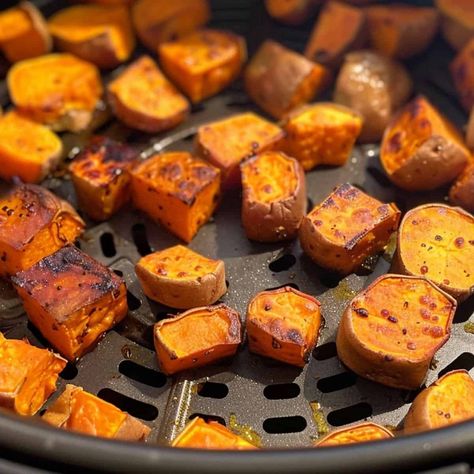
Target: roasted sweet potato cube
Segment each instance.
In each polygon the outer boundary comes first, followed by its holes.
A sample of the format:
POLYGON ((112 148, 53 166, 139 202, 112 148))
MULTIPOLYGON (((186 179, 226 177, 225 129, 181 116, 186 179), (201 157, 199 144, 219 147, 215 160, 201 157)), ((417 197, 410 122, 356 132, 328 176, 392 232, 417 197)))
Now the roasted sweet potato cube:
POLYGON ((323 438, 314 443, 318 447, 334 446, 364 442, 375 441, 386 439, 393 438, 392 432, 382 426, 378 425, 374 423, 366 422, 357 425, 346 427, 333 431, 323 438))
POLYGON ((34 415, 56 389, 56 382, 59 374, 66 365, 66 360, 51 351, 32 346, 25 340, 6 339, 0 331, 0 406, 12 410, 21 415, 34 415))
POLYGON ((149 133, 154 133, 175 127, 186 119, 189 111, 189 105, 187 101, 166 78, 152 59, 148 56, 142 56, 126 68, 118 77, 107 85, 107 96, 114 113, 123 123, 130 127, 149 133))
POLYGON ((168 230, 186 242, 190 242, 198 231, 209 219, 215 211, 219 199, 220 187, 220 170, 185 152, 168 152, 160 155, 156 155, 132 168, 132 199, 135 206, 163 225, 168 230))
POLYGON ((85 224, 70 204, 56 196, 45 188, 28 184, 14 187, 8 194, 0 198, 0 276, 7 276, 28 268, 46 256, 52 254, 65 245, 74 241, 82 234, 85 224))
POLYGON ((40 181, 52 170, 56 167, 62 153, 62 143, 55 133, 46 127, 23 116, 14 111, 12 111, 0 117, 0 158, 1 162, 0 177, 6 180, 10 180, 17 175, 25 183, 36 183, 40 181))
POLYGON ((304 367, 317 341, 322 323, 319 301, 313 297, 287 286, 274 290, 259 292, 250 302, 247 311, 246 326, 249 343, 249 351, 281 361, 295 366, 304 367))
POLYGON ((245 73, 245 85, 248 95, 264 110, 276 118, 280 118, 294 108, 310 101, 323 89, 328 81, 328 72, 325 67, 311 61, 299 54, 284 47, 275 41, 267 40, 260 47, 246 68, 245 73))
POLYGON ((457 55, 450 66, 451 74, 462 104, 469 113, 474 105, 474 36, 467 43, 457 55))
POLYGON ((299 231, 300 242, 303 249, 313 261, 322 267, 335 271, 341 274, 348 274, 356 271, 366 258, 379 252, 385 247, 392 233, 397 230, 400 217, 400 212, 394 203, 384 204, 347 183, 337 187, 321 204, 316 205, 312 211, 302 219, 299 231))
POLYGON ((127 313, 126 287, 123 279, 94 259, 73 246, 67 246, 44 258, 27 270, 18 273, 11 279, 23 302, 28 317, 50 343, 64 356, 70 360, 75 360, 91 349, 104 333, 125 317, 127 313))
POLYGON ((460 135, 451 122, 445 117, 424 97, 419 96, 402 109, 385 131, 381 147, 380 158, 383 166, 390 180, 399 187, 411 191, 431 190, 448 183, 458 176, 466 165, 470 155, 460 135))
POLYGON ((243 191, 242 198, 242 223, 248 239, 265 242, 270 242, 293 239, 297 236, 299 225, 306 212, 306 188, 304 172, 298 161, 280 152, 270 151, 259 154, 245 161, 241 165, 243 191))
POLYGON ((452 186, 449 193, 450 202, 461 207, 472 214, 474 214, 474 162, 464 169, 452 186))
POLYGON ((359 114, 348 108, 337 104, 321 102, 298 109, 285 118, 282 124, 285 135, 279 148, 299 161, 305 170, 310 170, 318 165, 325 165, 342 166, 347 162, 362 127, 363 121, 359 114))
POLYGON ((247 55, 245 39, 231 32, 218 30, 204 29, 190 34, 182 38, 161 44, 158 49, 161 64, 166 74, 190 99, 194 104, 218 93, 226 87, 238 76, 247 55))
POLYGON ((443 346, 449 338, 454 314, 456 310, 456 300, 424 278, 390 275, 383 275, 353 299, 344 312, 339 325, 336 341, 338 356, 343 363, 360 376, 391 387, 407 389, 417 389, 424 383, 431 361, 437 350, 443 346))
POLYGON ((422 276, 432 281, 442 289, 453 296, 459 301, 463 301, 474 293, 474 217, 461 209, 439 204, 427 204, 415 208, 406 213, 400 225, 395 264, 397 272, 409 275, 422 276))
POLYGON ((470 38, 474 36, 474 3, 470 0, 436 0, 436 5, 441 14, 441 29, 444 37, 451 45, 454 49, 459 50, 468 42, 470 38))
POLYGON ((168 375, 184 370, 208 365, 235 354, 241 342, 241 323, 239 314, 234 310, 223 304, 212 306, 193 308, 173 318, 164 319, 155 324, 154 331, 154 342, 161 370, 168 375))
POLYGON ((85 147, 74 160, 69 168, 80 207, 92 218, 99 221, 108 219, 124 205, 130 199, 130 186, 131 180, 129 169, 137 157, 137 153, 133 148, 105 137, 96 137, 89 146, 85 147))
POLYGON ((297 25, 304 22, 309 17, 317 3, 315 0, 265 0, 265 6, 269 15, 276 20, 286 24, 297 25))
POLYGON ((203 256, 181 245, 177 245, 148 255, 140 259, 135 268, 137 276, 146 296, 165 305, 175 308, 186 309, 213 304, 226 292, 225 271, 224 262, 220 260, 214 260, 203 256))

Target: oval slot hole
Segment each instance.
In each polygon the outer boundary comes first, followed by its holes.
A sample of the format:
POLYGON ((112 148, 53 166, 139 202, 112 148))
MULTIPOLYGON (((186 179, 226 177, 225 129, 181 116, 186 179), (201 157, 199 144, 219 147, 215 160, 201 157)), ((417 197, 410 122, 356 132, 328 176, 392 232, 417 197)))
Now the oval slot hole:
POLYGON ((467 352, 465 352, 460 355, 452 362, 447 366, 439 372, 438 376, 441 377, 447 373, 453 370, 462 369, 469 371, 474 367, 474 355, 467 352))
POLYGON ((216 415, 210 415, 198 413, 193 413, 193 414, 189 416, 189 420, 199 417, 203 419, 207 422, 212 421, 217 422, 224 426, 226 426, 226 422, 225 422, 224 418, 221 417, 216 415))
POLYGON ((270 385, 265 387, 264 391, 264 395, 267 399, 272 400, 278 400, 295 398, 300 394, 301 390, 297 384, 293 383, 284 383, 280 384, 276 384, 270 385))
POLYGON ((116 255, 116 249, 113 234, 109 232, 104 232, 100 237, 100 243, 103 255, 108 258, 112 257, 116 255))
POLYGON ((158 416, 158 410, 155 406, 136 400, 111 389, 106 388, 99 391, 98 397, 112 404, 131 415, 146 421, 154 421, 158 416))
POLYGON ((129 291, 127 289, 127 298, 128 308, 133 311, 138 309, 141 305, 141 301, 136 297, 129 291))
POLYGON ((131 230, 132 236, 133 241, 140 255, 143 256, 150 254, 152 250, 149 244, 145 225, 141 223, 138 223, 133 225, 131 230))
POLYGON ((289 433, 297 433, 302 431, 306 428, 307 424, 306 419, 300 416, 291 416, 289 417, 280 417, 270 418, 266 419, 263 423, 263 428, 266 432, 270 434, 289 433))
POLYGON ((290 254, 286 254, 282 256, 273 261, 269 264, 269 268, 271 271, 276 273, 289 270, 296 262, 296 258, 294 255, 290 254))
POLYGON ((320 379, 317 383, 317 387, 320 391, 324 393, 328 393, 344 389, 352 386, 356 383, 357 377, 354 373, 348 372, 337 374, 332 376, 320 379))
POLYGON ((78 370, 76 366, 70 362, 68 362, 63 370, 60 374, 60 377, 64 380, 69 380, 67 381, 74 379, 78 374, 78 370))
POLYGON ((372 415, 372 407, 367 403, 362 402, 354 405, 330 412, 327 417, 327 421, 333 426, 341 426, 358 421, 365 419, 372 415))
POLYGON ((149 386, 158 388, 162 387, 166 384, 167 378, 163 373, 148 368, 129 360, 123 360, 119 365, 119 372, 129 378, 136 381, 149 386))
POLYGON ((337 356, 337 350, 335 342, 329 342, 315 348, 313 352, 313 357, 317 360, 321 361, 329 359, 337 356))
POLYGON ((197 392, 199 396, 208 398, 221 399, 225 398, 229 392, 227 385, 221 383, 209 382, 198 384, 197 392))

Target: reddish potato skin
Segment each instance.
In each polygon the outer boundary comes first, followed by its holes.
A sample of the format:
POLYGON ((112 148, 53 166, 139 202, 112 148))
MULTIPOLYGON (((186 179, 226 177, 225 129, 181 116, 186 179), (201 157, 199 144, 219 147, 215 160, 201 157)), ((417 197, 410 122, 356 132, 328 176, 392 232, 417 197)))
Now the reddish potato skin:
POLYGON ((474 86, 474 37, 469 40, 460 52, 456 56, 450 65, 450 70, 453 81, 458 93, 461 103, 467 112, 470 112, 472 107, 474 106, 474 94, 473 90, 474 86))
POLYGON ((467 127, 465 141, 466 139, 466 144, 471 151, 474 151, 474 107, 470 110, 470 115, 467 127))
POLYGON ((304 22, 310 16, 319 0, 265 0, 265 6, 269 15, 274 19, 282 23, 290 25, 298 25, 304 22))
POLYGON ((472 214, 474 214, 474 163, 467 166, 452 186, 449 193, 450 202, 461 207, 472 214))

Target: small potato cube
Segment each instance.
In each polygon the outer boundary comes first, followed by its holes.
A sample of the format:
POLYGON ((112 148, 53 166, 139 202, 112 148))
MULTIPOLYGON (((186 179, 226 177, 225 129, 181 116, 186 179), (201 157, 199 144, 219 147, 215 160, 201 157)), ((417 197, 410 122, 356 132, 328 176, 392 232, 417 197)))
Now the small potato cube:
POLYGON ((240 317, 238 313, 224 304, 202 307, 191 309, 175 317, 159 321, 154 328, 154 342, 161 370, 168 375, 184 370, 211 364, 220 360, 234 355, 239 347, 242 338, 240 317))
POLYGON ((52 254, 65 245, 75 241, 83 232, 85 224, 70 204, 56 196, 45 188, 34 185, 22 185, 14 187, 7 195, 0 198, 0 276, 10 275, 28 268, 46 256, 52 254))
POLYGON ((168 230, 186 242, 190 242, 198 231, 200 227, 206 223, 214 212, 218 203, 220 190, 220 170, 185 152, 171 152, 154 156, 136 166, 132 171, 132 199, 135 206, 163 225, 168 230))
POLYGON ((311 61, 299 54, 286 48, 274 41, 267 40, 261 46, 246 68, 245 73, 245 85, 248 95, 264 110, 276 118, 280 118, 294 108, 310 101, 325 87, 328 77, 328 73, 325 67, 311 61))
POLYGON ((260 292, 249 302, 247 313, 246 326, 249 343, 249 350, 254 353, 275 359, 295 366, 304 367, 317 341, 322 323, 319 301, 313 297, 287 286, 280 289, 260 292))
POLYGON ((137 276, 146 296, 155 301, 174 308, 187 309, 198 306, 203 306, 213 304, 226 292, 225 271, 224 262, 220 260, 213 260, 205 257, 181 245, 177 245, 148 255, 140 259, 135 268, 137 276))
POLYGON ((436 6, 440 12, 442 18, 441 25, 441 29, 444 37, 453 48, 457 50, 462 49, 467 42, 474 36, 474 3, 470 0, 435 0, 436 6))
POLYGON ((58 355, 46 349, 41 349, 31 345, 25 340, 6 339, 0 331, 0 407, 12 410, 21 415, 33 416, 56 389, 56 382, 59 374, 66 365, 66 361, 58 355))
POLYGON ((283 122, 282 127, 286 133, 280 147, 284 152, 298 160, 306 171, 310 170, 318 165, 325 165, 342 166, 347 162, 362 127, 363 122, 360 115, 347 107, 331 103, 316 103, 294 111, 283 122))
POLYGON ((67 246, 44 258, 30 268, 15 275, 12 280, 23 302, 28 317, 44 336, 63 356, 72 361, 80 357, 96 343, 104 333, 125 317, 127 313, 126 287, 124 281, 109 269, 73 246, 67 246))
POLYGON ((337 446, 347 444, 351 444, 393 438, 393 433, 384 427, 373 423, 367 422, 352 426, 346 427, 333 431, 326 436, 315 443, 316 447, 331 446, 337 446))
POLYGON ((194 104, 218 93, 230 84, 238 75, 247 56, 244 38, 227 31, 206 29, 198 31, 179 39, 161 44, 158 50, 161 65, 166 74, 190 99, 194 104))
POLYGON ((379 252, 385 247, 392 233, 397 230, 400 217, 400 212, 394 203, 384 204, 347 183, 337 187, 322 203, 318 205, 302 220, 299 231, 300 241, 303 249, 313 261, 322 267, 332 270, 344 275, 351 273, 358 269, 366 258, 379 252))
POLYGON ((451 74, 462 104, 468 113, 474 105, 474 36, 463 48, 457 55, 450 66, 451 74))
POLYGON ((474 214, 474 162, 464 169, 452 186, 449 193, 450 202, 461 207, 472 214, 474 214))
POLYGON ((130 186, 131 178, 128 170, 133 163, 137 155, 136 151, 130 147, 105 137, 96 137, 74 160, 69 168, 80 207, 92 218, 99 221, 108 219, 122 207, 130 199, 130 186))

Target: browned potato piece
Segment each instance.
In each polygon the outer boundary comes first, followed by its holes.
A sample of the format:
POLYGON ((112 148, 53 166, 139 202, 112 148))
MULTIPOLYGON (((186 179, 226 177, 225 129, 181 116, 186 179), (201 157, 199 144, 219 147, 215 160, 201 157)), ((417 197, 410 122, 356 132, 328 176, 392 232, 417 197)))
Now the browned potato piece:
POLYGON ((369 142, 378 142, 381 138, 395 111, 401 107, 411 95, 412 83, 408 73, 402 64, 371 51, 358 51, 347 54, 338 76, 334 93, 334 101, 344 105, 360 113, 363 118, 363 125, 359 140, 364 143, 369 142))
POLYGON ((321 266, 342 274, 349 274, 356 270, 368 256, 373 255, 382 250, 386 245, 392 233, 397 229, 400 216, 400 212, 395 204, 384 204, 347 183, 336 188, 322 203, 318 205, 302 220, 299 231, 300 242, 303 249, 314 262, 321 266))
POLYGON ((366 422, 368 423, 363 423, 353 426, 346 427, 333 431, 323 438, 317 441, 315 445, 319 447, 332 446, 337 446, 347 444, 351 444, 393 438, 393 434, 387 429, 377 424, 366 422))
POLYGON ((312 0, 265 0, 265 6, 269 15, 276 20, 289 25, 297 25, 303 23, 310 16, 318 1, 312 0))
POLYGON ((262 153, 243 162, 241 166, 243 192, 242 199, 242 223, 248 239, 264 242, 272 242, 293 239, 297 234, 300 223, 306 212, 306 189, 304 171, 298 161, 280 152, 269 151, 262 153))
POLYGON ((465 141, 466 139, 466 144, 471 151, 471 152, 474 151, 474 107, 473 107, 470 112, 469 120, 467 125, 466 134, 465 141))
POLYGON ((474 105, 474 38, 471 38, 457 55, 451 64, 450 67, 451 74, 460 99, 461 103, 469 113, 474 105))
POLYGON ((441 28, 442 32, 445 38, 451 45, 454 49, 459 50, 474 36, 474 3, 470 0, 436 0, 436 5, 442 15, 441 28))
POLYGON ((474 163, 472 163, 464 169, 452 186, 449 193, 450 202, 461 207, 472 214, 474 214, 474 163))

